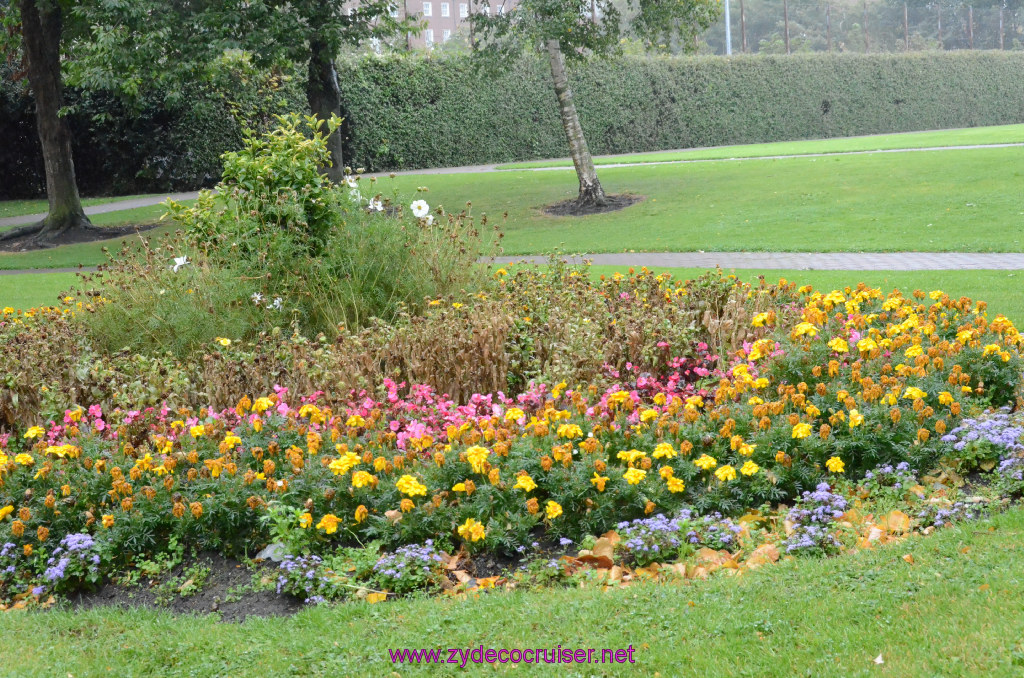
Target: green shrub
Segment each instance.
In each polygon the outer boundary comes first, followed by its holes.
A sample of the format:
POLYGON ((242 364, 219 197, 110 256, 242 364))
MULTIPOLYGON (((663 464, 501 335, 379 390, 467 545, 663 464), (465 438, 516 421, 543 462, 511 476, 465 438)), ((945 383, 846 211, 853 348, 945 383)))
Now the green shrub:
MULTIPOLYGON (((582 126, 592 152, 602 154, 1015 123, 1024 122, 1024 84, 1018 75, 1024 67, 1024 53, 953 52, 897 54, 820 54, 678 58, 628 57, 583 65, 570 74, 582 126)), ((460 165, 566 156, 567 148, 545 62, 528 58, 513 64, 500 76, 477 73, 470 57, 457 55, 428 59, 404 56, 347 60, 338 67, 350 134, 347 158, 372 170, 460 165)))

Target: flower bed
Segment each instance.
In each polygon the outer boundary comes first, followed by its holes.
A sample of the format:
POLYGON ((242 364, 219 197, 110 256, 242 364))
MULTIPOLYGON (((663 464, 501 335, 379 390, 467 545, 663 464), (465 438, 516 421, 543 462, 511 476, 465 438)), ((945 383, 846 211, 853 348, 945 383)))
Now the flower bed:
MULTIPOLYGON (((752 331, 754 339, 721 356, 701 342, 685 357, 654 353, 643 368, 625 360, 622 371, 608 367, 602 385, 534 382, 516 396, 474 393, 459 403, 429 387, 382 379, 380 391, 294 397, 285 386, 258 397, 243 396, 232 409, 151 407, 107 411, 101 406, 67 408, 61 420, 0 436, 0 541, 3 545, 0 596, 39 597, 59 588, 47 574, 89 536, 89 560, 73 559, 75 584, 88 584, 101 571, 130 567, 132 558, 161 551, 169 541, 230 554, 252 553, 274 540, 292 556, 280 584, 287 590, 294 571, 317 570, 328 559, 359 560, 337 549, 370 542, 393 553, 362 567, 331 565, 313 587, 295 593, 318 601, 344 571, 359 571, 383 593, 442 585, 450 554, 531 553, 540 539, 590 547, 555 567, 555 579, 588 564, 611 568, 611 551, 638 568, 699 554, 704 570, 727 566, 740 553, 765 559, 765 544, 793 553, 823 553, 940 523, 955 514, 957 471, 948 463, 970 423, 963 417, 1017 403, 1021 373, 1020 334, 1005 317, 986 318, 983 305, 935 292, 905 297, 861 286, 823 294, 801 287, 798 307, 782 305, 753 314, 742 329, 715 328, 721 334, 752 331), (931 483, 893 488, 916 479, 910 467, 945 474, 931 483), (888 518, 870 512, 876 499, 888 518)), ((1017 430, 994 440, 1003 445, 1000 465, 1011 493, 1020 491, 1017 430)), ((687 289, 662 276, 652 290, 669 305, 687 289)))

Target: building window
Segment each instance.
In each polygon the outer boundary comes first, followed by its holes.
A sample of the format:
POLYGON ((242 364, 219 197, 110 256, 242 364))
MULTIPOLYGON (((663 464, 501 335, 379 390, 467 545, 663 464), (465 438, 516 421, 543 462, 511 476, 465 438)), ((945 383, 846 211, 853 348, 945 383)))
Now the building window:
POLYGON ((390 16, 393 18, 397 18, 399 15, 399 11, 397 6, 392 6, 390 12, 390 16))
POLYGON ((443 42, 447 42, 450 38, 451 34, 451 30, 445 29, 442 33, 442 40, 443 42))
POLYGON ((440 5, 441 17, 450 17, 450 4, 446 2, 442 2, 440 5))
POLYGON ((468 18, 468 3, 459 3, 459 14, 460 18, 468 18))
POLYGON ((426 17, 432 16, 432 2, 423 2, 423 6, 422 15, 426 17))
POLYGON ((503 15, 504 13, 504 4, 502 4, 497 6, 495 10, 498 15, 503 15))
POLYGON ((489 6, 485 6, 481 9, 483 10, 482 12, 485 16, 489 16, 490 14, 490 8, 489 6))
POLYGON ((428 47, 432 46, 434 42, 434 33, 433 29, 426 29, 424 32, 425 38, 425 42, 428 47))

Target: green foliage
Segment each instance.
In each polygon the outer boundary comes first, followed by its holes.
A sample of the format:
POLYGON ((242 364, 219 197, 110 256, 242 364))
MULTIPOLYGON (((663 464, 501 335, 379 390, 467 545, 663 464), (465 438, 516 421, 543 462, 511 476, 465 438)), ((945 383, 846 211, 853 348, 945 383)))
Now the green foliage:
MULTIPOLYGON (((229 51, 206 66, 204 79, 177 86, 180 97, 170 99, 171 89, 151 88, 130 103, 107 91, 69 86, 65 90, 66 118, 71 128, 76 175, 82 193, 88 195, 186 190, 212 185, 221 174, 221 153, 243 147, 243 128, 268 129, 275 113, 305 108, 304 81, 287 70, 268 70, 255 67, 248 55, 229 51)), ((0 149, 0 197, 27 197, 41 195, 45 186, 42 156, 35 128, 34 111, 25 80, 16 82, 13 70, 0 65, 0 133, 6 141, 0 149)))
POLYGON ((205 191, 191 208, 169 201, 170 215, 186 229, 189 242, 222 268, 238 268, 254 286, 252 306, 289 313, 296 328, 310 337, 322 332, 333 337, 344 327, 364 327, 373 317, 391 321, 403 310, 418 311, 426 299, 478 288, 482 282, 483 269, 474 265, 483 248, 479 231, 469 214, 448 214, 437 207, 432 215, 424 201, 421 214, 407 214, 397 195, 387 198, 377 191, 374 178, 364 183, 361 176, 348 175, 343 186, 335 186, 318 171, 330 159, 325 139, 341 122, 334 117, 323 131, 322 121, 294 114, 278 118, 278 128, 261 135, 248 134, 242 151, 224 154, 225 170, 216 195, 205 191))
MULTIPOLYGON (((881 55, 819 54, 773 57, 627 58, 597 61, 576 67, 570 75, 582 126, 592 152, 599 154, 1012 123, 1022 121, 1019 108, 1006 103, 1024 99, 1024 85, 1018 76, 1024 61, 1021 53, 960 52, 940 54, 895 54, 881 55)), ((565 156, 566 144, 554 99, 550 93, 550 72, 542 60, 525 58, 510 64, 505 74, 478 74, 470 57, 423 58, 395 57, 345 60, 339 66, 339 81, 350 127, 347 157, 371 170, 447 166, 565 156)))

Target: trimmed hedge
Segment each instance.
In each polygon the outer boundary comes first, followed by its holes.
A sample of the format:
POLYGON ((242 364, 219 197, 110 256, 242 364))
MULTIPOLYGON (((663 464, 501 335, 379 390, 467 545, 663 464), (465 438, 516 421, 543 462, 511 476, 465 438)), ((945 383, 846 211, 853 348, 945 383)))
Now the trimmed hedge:
MULTIPOLYGON (((570 76, 582 123, 592 152, 600 154, 1015 123, 1024 122, 1024 52, 953 52, 872 55, 828 54, 678 58, 630 58, 592 62, 573 71, 570 76)), ((545 62, 524 58, 499 75, 476 73, 468 56, 430 58, 399 56, 345 61, 339 67, 342 100, 347 103, 348 159, 371 170, 461 165, 566 156, 567 151, 545 62)))
MULTIPOLYGON (((240 60, 224 60, 210 83, 188 85, 178 105, 166 105, 162 92, 155 92, 136 110, 130 110, 114 97, 67 88, 64 101, 71 110, 68 119, 73 134, 73 154, 79 189, 83 195, 94 196, 187 190, 213 185, 221 176, 220 154, 242 146, 242 123, 260 129, 269 123, 271 114, 307 109, 302 80, 280 77, 259 71, 240 60)), ((45 178, 41 147, 36 131, 34 101, 27 93, 26 80, 12 81, 10 68, 0 66, 0 184, 0 199, 42 197, 45 193, 45 178)))

